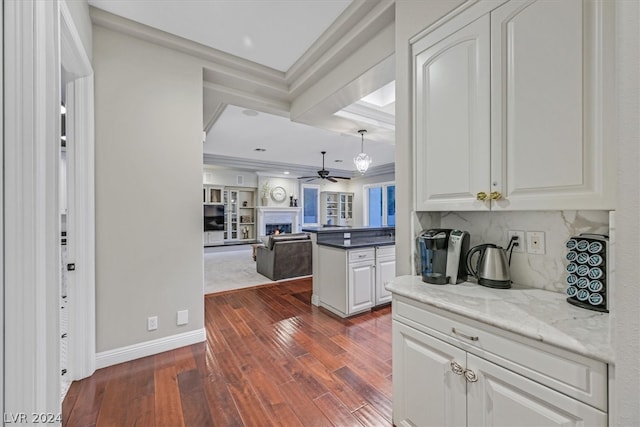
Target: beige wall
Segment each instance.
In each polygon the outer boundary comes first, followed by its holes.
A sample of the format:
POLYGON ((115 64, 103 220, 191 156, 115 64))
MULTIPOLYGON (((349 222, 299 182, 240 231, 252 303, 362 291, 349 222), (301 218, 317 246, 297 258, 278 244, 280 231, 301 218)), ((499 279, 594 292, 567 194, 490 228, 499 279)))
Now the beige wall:
POLYGON ((201 189, 202 178, 202 69, 193 58, 156 45, 94 26, 93 43, 95 82, 95 119, 96 241, 96 319, 97 351, 100 352, 204 328, 201 189), (176 327, 176 311, 189 309, 189 325, 176 327), (158 316, 159 324, 158 331, 146 331, 147 316, 158 316))
POLYGON ((409 39, 464 2, 463 0, 434 0, 428 1, 396 0, 396 32, 395 36, 396 70, 396 170, 396 216, 397 220, 396 231, 396 271, 397 275, 412 274, 411 263, 413 242, 412 229, 411 225, 414 220, 413 211, 413 176, 411 136, 411 105, 412 99, 410 90, 411 84, 411 63, 409 39))

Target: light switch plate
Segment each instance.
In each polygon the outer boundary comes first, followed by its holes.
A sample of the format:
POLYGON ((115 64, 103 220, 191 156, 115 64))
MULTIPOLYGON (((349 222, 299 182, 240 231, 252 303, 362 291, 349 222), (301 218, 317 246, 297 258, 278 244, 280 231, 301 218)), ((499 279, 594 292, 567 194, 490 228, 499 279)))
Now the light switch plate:
POLYGON ((189 324, 188 323, 188 310, 182 310, 177 312, 177 326, 189 324))
POLYGON ((528 253, 533 254, 545 254, 545 233, 540 231, 536 231, 532 232, 527 232, 527 243, 528 253))

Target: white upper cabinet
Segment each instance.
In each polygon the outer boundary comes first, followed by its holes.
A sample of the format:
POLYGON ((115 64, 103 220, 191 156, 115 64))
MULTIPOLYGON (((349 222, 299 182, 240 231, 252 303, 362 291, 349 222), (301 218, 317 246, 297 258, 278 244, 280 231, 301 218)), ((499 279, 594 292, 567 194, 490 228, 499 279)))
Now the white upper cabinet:
POLYGON ((615 146, 610 128, 612 63, 606 55, 611 55, 611 2, 598 2, 589 0, 531 1, 511 0, 461 28, 458 17, 413 43, 415 82, 416 210, 487 210, 615 209, 615 146), (448 27, 449 33, 446 38, 441 37, 448 27))
POLYGON ((488 166, 490 162, 490 52, 490 18, 486 15, 438 42, 439 34, 426 37, 414 46, 414 60, 416 93, 415 116, 417 148, 416 155, 416 200, 419 210, 447 210, 454 206, 458 209, 489 209, 484 203, 476 200, 476 193, 485 191, 490 178, 488 166))

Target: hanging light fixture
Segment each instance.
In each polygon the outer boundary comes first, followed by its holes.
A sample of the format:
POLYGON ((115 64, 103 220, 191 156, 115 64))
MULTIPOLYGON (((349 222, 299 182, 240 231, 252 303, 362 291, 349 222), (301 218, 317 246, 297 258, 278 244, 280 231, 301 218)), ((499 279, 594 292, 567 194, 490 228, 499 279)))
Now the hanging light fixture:
POLYGON ((372 161, 371 157, 364 152, 364 135, 367 131, 364 129, 358 131, 362 138, 361 145, 361 151, 358 155, 354 157, 354 163, 358 171, 363 174, 367 171, 372 161))

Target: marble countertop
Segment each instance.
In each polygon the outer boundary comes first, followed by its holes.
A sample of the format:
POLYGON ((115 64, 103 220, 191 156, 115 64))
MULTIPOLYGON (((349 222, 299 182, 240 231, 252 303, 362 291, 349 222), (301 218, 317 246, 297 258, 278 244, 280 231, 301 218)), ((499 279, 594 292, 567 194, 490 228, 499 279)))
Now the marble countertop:
POLYGON ((386 289, 396 294, 508 331, 598 360, 608 363, 614 363, 610 315, 573 306, 566 302, 566 296, 561 293, 532 288, 491 289, 468 282, 455 285, 434 285, 423 282, 420 276, 399 276, 387 285, 386 289))
POLYGON ((335 240, 321 241, 317 242, 317 245, 322 246, 327 246, 342 249, 364 248, 369 247, 384 246, 395 245, 395 237, 379 236, 378 237, 362 238, 358 238, 346 240, 343 239, 339 240, 335 240))

